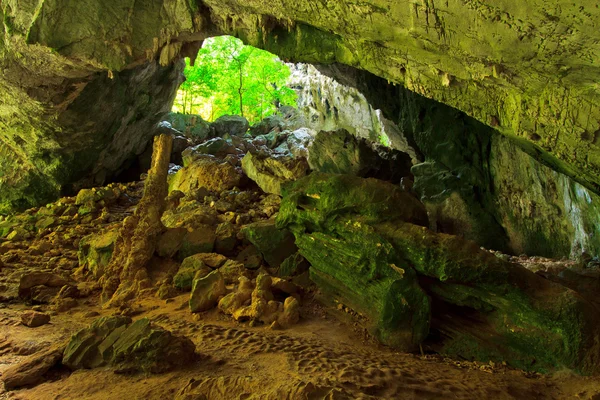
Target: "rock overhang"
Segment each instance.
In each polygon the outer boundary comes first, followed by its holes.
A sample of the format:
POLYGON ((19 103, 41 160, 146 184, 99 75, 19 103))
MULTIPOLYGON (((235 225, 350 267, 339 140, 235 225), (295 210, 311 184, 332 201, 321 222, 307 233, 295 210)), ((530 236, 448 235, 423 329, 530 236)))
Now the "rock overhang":
MULTIPOLYGON (((360 68, 460 110, 504 134, 516 138, 530 155, 572 177, 596 193, 600 192, 600 92, 598 88, 600 49, 597 28, 600 24, 600 10, 594 2, 498 1, 491 4, 478 1, 414 2, 369 1, 281 0, 272 2, 227 0, 125 2, 87 0, 83 3, 55 0, 29 4, 6 1, 2 7, 3 19, 0 48, 4 102, 0 115, 3 128, 3 183, 8 187, 29 181, 29 176, 49 177, 46 199, 80 178, 69 177, 55 155, 69 152, 78 131, 64 124, 60 117, 80 98, 86 84, 100 75, 118 77, 127 71, 155 61, 168 65, 183 55, 192 55, 202 39, 219 34, 232 34, 290 60, 320 63, 338 62, 360 68)), ((101 128, 88 130, 82 137, 105 135, 110 148, 125 142, 123 130, 101 128)), ((129 108, 127 89, 120 89, 102 99, 129 108)), ((166 85, 162 98, 147 99, 169 103, 176 85, 166 85)), ((98 164, 84 168, 81 175, 98 173, 98 164)), ((34 196, 26 204, 44 201, 34 196)), ((164 85, 163 79, 156 79, 154 85, 164 85)), ((157 116, 139 116, 150 121, 157 116)), ((107 175, 119 168, 110 166, 107 175)))

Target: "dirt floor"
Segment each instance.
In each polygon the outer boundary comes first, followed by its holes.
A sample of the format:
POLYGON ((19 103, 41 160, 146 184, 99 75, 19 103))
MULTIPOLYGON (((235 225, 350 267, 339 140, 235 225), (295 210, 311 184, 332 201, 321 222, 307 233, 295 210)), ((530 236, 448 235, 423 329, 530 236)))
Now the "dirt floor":
MULTIPOLYGON (((136 317, 148 317, 156 324, 193 340, 201 356, 199 360, 179 371, 158 375, 118 375, 109 369, 83 370, 71 373, 65 369, 52 371, 49 375, 50 380, 35 387, 6 393, 0 389, 0 399, 239 399, 262 398, 351 399, 355 398, 406 399, 600 399, 600 381, 596 378, 577 377, 566 372, 545 376, 477 363, 448 360, 439 357, 397 353, 372 343, 360 328, 341 322, 344 318, 337 310, 329 312, 310 300, 303 308, 303 321, 298 325, 286 331, 273 331, 264 326, 254 327, 235 322, 215 310, 208 313, 193 315, 187 309, 187 294, 165 302, 151 297, 137 301, 132 309, 136 317)), ((0 309, 0 373, 30 353, 65 339, 100 315, 110 315, 111 311, 101 310, 88 299, 89 305, 83 304, 67 312, 52 316, 52 323, 33 329, 20 324, 20 314, 29 307, 22 305, 11 305, 0 309)))

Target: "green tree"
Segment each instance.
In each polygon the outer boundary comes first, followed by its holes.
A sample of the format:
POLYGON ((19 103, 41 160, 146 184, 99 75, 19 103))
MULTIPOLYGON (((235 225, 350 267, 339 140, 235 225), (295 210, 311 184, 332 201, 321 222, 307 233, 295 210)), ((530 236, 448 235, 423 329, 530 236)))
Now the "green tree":
POLYGON ((209 121, 226 114, 235 114, 245 116, 252 124, 276 112, 278 105, 296 105, 296 93, 285 85, 290 73, 289 68, 274 55, 265 51, 244 44, 238 39, 228 36, 222 36, 206 40, 198 55, 194 66, 190 66, 188 58, 185 70, 186 81, 181 85, 174 107, 175 111, 200 114, 209 121))

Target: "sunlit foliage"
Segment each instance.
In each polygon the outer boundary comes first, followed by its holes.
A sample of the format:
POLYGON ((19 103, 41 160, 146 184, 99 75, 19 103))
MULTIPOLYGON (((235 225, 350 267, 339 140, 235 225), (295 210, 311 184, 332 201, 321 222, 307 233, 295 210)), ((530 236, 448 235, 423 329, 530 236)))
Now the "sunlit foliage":
POLYGON ((187 79, 180 87, 173 109, 178 112, 190 114, 200 114, 205 119, 211 121, 223 115, 230 114, 241 115, 247 118, 252 124, 275 112, 278 106, 288 105, 296 106, 296 93, 285 84, 290 74, 289 68, 273 54, 244 44, 238 39, 228 36, 207 39, 199 53, 194 66, 190 66, 188 58, 184 73, 187 79))

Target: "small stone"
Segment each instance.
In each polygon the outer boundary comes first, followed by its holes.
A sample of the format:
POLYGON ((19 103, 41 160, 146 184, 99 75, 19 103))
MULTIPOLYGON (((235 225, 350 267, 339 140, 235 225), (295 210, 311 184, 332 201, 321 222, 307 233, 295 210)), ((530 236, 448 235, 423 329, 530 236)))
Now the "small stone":
POLYGON ((46 314, 40 312, 34 311, 25 311, 21 316, 21 320, 24 325, 33 328, 41 326, 46 324, 50 322, 50 316, 46 314))

